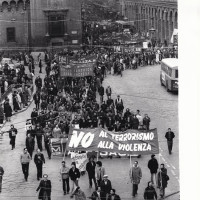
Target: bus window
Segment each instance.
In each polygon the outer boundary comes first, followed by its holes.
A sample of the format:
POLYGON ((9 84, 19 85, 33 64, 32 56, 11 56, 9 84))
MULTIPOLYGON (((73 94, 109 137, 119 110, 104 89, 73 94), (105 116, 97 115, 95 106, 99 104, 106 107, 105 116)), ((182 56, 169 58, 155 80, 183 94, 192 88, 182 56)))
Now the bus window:
POLYGON ((175 70, 175 78, 178 78, 178 70, 175 70))

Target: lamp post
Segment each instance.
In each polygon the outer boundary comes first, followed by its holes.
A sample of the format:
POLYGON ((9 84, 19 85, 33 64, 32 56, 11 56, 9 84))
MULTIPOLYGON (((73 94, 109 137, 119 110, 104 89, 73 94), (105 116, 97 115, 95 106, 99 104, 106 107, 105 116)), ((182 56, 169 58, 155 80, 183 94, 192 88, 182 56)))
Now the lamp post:
POLYGON ((152 26, 150 30, 149 28, 151 42, 153 46, 153 40, 154 34, 156 30, 156 28, 155 30, 152 26))

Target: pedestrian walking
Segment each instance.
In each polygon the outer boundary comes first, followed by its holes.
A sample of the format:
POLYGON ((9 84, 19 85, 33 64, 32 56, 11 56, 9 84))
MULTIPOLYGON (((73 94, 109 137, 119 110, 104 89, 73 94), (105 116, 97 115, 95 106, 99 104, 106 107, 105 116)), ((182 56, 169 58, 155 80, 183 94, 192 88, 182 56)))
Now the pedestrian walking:
POLYGON ((40 68, 39 73, 42 73, 42 65, 41 52, 38 56, 38 60, 39 70, 40 68))
POLYGON ((160 197, 163 198, 165 197, 165 188, 166 188, 168 184, 169 176, 167 174, 167 170, 164 166, 164 164, 161 164, 161 167, 158 173, 158 177, 156 178, 158 178, 157 183, 158 181, 158 187, 160 190, 160 197))
POLYGON ((110 180, 108 179, 108 175, 104 175, 103 178, 103 179, 100 184, 101 188, 101 190, 106 194, 106 198, 107 200, 109 193, 110 195, 110 190, 112 189, 112 185, 110 180))
POLYGON ((33 137, 32 137, 30 133, 28 133, 26 139, 26 146, 27 150, 31 157, 32 160, 32 157, 34 149, 35 142, 33 137))
POLYGON ((133 167, 132 166, 129 172, 130 177, 132 185, 133 185, 132 190, 132 195, 134 198, 136 194, 137 196, 138 186, 142 177, 142 171, 140 167, 138 165, 138 161, 135 161, 133 167))
POLYGON ((2 166, 0 166, 0 194, 2 191, 2 179, 3 181, 4 170, 2 166))
POLYGON ((98 89, 99 94, 100 98, 100 103, 104 102, 103 101, 104 93, 104 87, 101 85, 98 89))
POLYGON ((72 162, 71 165, 71 167, 69 171, 69 176, 72 182, 72 187, 71 191, 73 194, 74 188, 74 186, 78 187, 79 185, 78 181, 79 181, 80 176, 80 172, 78 168, 76 168, 76 166, 75 162, 72 162))
POLYGON ((156 176, 158 168, 158 162, 156 158, 155 159, 155 155, 151 155, 151 158, 148 162, 148 167, 150 171, 151 175, 151 181, 154 185, 155 187, 156 185, 156 176))
POLYGON ((109 85, 106 89, 106 92, 107 98, 111 97, 112 91, 111 87, 109 85))
POLYGON ((44 156, 40 151, 40 149, 37 149, 37 152, 34 157, 34 161, 36 165, 37 169, 37 179, 38 181, 41 177, 42 179, 42 172, 43 164, 45 164, 45 160, 44 156))
POLYGON ((35 94, 34 93, 33 97, 36 107, 36 109, 39 110, 40 104, 40 94, 38 90, 37 90, 35 94))
POLYGON ((41 152, 43 150, 42 143, 43 130, 42 129, 39 124, 38 125, 37 124, 35 128, 35 132, 37 143, 37 145, 41 152))
POLYGON ((101 181, 102 183, 103 177, 105 174, 105 169, 102 165, 102 162, 101 161, 97 161, 96 164, 97 168, 96 166, 96 178, 98 186, 100 186, 101 181))
POLYGON ((43 175, 43 180, 41 180, 39 185, 37 189, 36 190, 37 193, 39 191, 38 199, 47 200, 45 199, 51 200, 51 189, 52 189, 51 185, 51 181, 49 180, 48 179, 48 175, 46 174, 43 175))
POLYGON ((27 150, 27 147, 26 149, 25 147, 23 152, 20 156, 20 160, 22 167, 22 171, 24 175, 24 179, 27 181, 28 180, 29 170, 29 164, 31 160, 31 157, 27 150))
POLYGON ((96 189, 97 187, 97 185, 95 176, 95 172, 96 164, 94 160, 94 157, 90 157, 89 160, 89 161, 86 165, 86 170, 88 174, 89 182, 89 188, 92 188, 92 179, 93 181, 96 189))
POLYGON ((171 131, 171 128, 168 128, 168 130, 165 135, 165 137, 167 140, 167 142, 169 154, 171 154, 173 146, 173 140, 175 136, 174 132, 171 131))
POLYGON ((72 194, 71 197, 72 199, 74 195, 75 196, 75 200, 86 200, 86 196, 84 192, 81 190, 79 186, 77 187, 76 188, 72 194))
POLYGON ((66 186, 67 188, 67 193, 68 195, 70 190, 69 181, 69 169, 66 165, 65 161, 62 161, 62 165, 60 169, 60 173, 62 178, 63 190, 65 196, 66 194, 66 186))
POLYGON ((89 199, 96 200, 105 200, 106 198, 106 194, 102 191, 100 186, 98 186, 96 190, 92 193, 91 197, 89 197, 89 199))
POLYGON ((13 124, 9 127, 11 127, 9 131, 10 144, 12 147, 12 151, 15 147, 15 144, 16 136, 18 132, 16 128, 15 129, 13 124))
POLYGON ((145 188, 144 195, 144 199, 147 200, 157 200, 157 194, 155 188, 153 187, 153 183, 150 181, 149 180, 147 187, 145 188))
POLYGON ((107 200, 121 200, 120 196, 117 194, 116 195, 116 190, 112 188, 110 191, 110 195, 109 193, 108 198, 107 200))

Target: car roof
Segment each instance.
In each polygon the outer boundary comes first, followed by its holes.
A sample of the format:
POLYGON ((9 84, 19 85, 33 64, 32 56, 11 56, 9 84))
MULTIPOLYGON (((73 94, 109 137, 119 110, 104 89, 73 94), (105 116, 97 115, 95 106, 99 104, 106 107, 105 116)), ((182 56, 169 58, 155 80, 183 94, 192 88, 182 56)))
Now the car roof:
POLYGON ((178 59, 176 58, 164 58, 166 59, 162 59, 162 63, 163 63, 170 67, 170 68, 177 69, 178 69, 178 59))

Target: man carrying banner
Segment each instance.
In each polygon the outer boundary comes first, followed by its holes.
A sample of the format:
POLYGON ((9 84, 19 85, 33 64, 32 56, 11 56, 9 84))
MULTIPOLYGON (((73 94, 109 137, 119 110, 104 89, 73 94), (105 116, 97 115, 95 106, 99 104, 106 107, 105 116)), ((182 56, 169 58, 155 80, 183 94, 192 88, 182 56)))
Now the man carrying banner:
POLYGON ((89 188, 92 188, 92 179, 93 181, 96 189, 97 187, 97 185, 95 176, 95 172, 96 162, 95 164, 94 159, 95 158, 91 157, 90 156, 89 161, 86 165, 86 171, 88 172, 89 182, 89 188))
POLYGON ((66 184, 67 186, 67 193, 68 195, 70 190, 69 181, 69 168, 65 165, 65 161, 62 161, 62 165, 60 169, 60 173, 62 178, 63 188, 64 195, 66 195, 66 184))
POLYGON ((138 185, 140 182, 141 177, 142 179, 142 173, 141 169, 138 165, 138 161, 135 161, 133 167, 132 166, 129 172, 130 177, 131 181, 131 182, 133 185, 132 191, 132 195, 134 198, 136 194, 137 196, 138 185))

